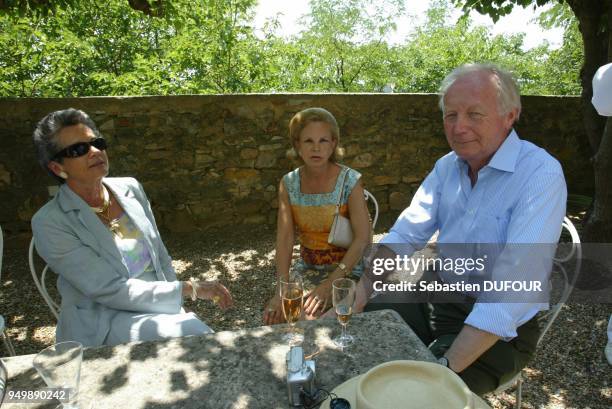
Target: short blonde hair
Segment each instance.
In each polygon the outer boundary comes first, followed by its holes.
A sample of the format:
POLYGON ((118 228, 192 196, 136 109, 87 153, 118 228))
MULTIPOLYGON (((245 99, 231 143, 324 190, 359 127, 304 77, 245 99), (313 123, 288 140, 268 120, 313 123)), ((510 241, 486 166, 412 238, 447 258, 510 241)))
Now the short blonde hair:
POLYGON ((336 147, 330 158, 330 161, 335 162, 343 158, 344 151, 340 146, 340 134, 339 127, 335 118, 330 112, 323 108, 317 107, 311 107, 303 110, 295 114, 292 118, 289 124, 289 136, 292 147, 288 152, 288 156, 294 159, 300 159, 297 154, 300 135, 304 128, 309 124, 315 122, 322 122, 328 124, 330 128, 332 138, 336 143, 336 147))

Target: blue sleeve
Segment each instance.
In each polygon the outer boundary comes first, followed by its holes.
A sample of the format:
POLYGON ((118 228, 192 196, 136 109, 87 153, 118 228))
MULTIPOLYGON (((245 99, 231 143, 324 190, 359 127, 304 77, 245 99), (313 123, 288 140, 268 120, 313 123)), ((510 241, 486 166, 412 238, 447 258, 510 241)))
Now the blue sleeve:
MULTIPOLYGON (((492 280, 539 280, 543 283, 547 283, 551 269, 555 246, 559 239, 566 208, 567 193, 565 180, 562 173, 543 172, 532 176, 525 187, 518 203, 511 216, 508 227, 507 246, 496 261, 492 274, 492 280), (512 244, 522 246, 527 250, 540 252, 539 257, 516 257, 516 249, 512 244), (534 246, 524 246, 526 244, 534 244, 534 246)), ((534 316, 539 311, 547 308, 547 304, 523 302, 525 303, 476 303, 472 311, 465 320, 466 324, 497 335, 506 341, 517 336, 516 329, 534 316)))
POLYGON ((379 243, 396 244, 403 244, 400 246, 388 246, 397 254, 410 256, 414 251, 422 249, 428 241, 438 229, 438 211, 440 196, 441 183, 439 174, 436 166, 423 182, 415 194, 409 206, 400 215, 388 234, 379 243))

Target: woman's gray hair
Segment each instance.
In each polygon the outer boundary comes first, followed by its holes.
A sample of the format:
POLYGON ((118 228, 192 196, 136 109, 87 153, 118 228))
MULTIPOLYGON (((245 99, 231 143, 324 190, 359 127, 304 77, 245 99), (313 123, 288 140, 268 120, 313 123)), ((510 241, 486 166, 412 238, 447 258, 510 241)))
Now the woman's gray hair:
POLYGON ((444 114, 444 98, 448 90, 454 83, 459 78, 467 74, 484 72, 494 76, 497 89, 497 95, 498 109, 500 114, 504 115, 515 109, 517 110, 517 116, 515 122, 519 119, 521 108, 520 94, 518 86, 513 76, 510 72, 503 69, 493 64, 466 64, 456 68, 444 78, 441 84, 439 94, 439 107, 444 114))
MULTIPOLYGON (((93 120, 83 111, 72 108, 55 111, 47 115, 41 120, 37 124, 33 134, 33 141, 35 146, 38 163, 55 179, 61 183, 66 182, 62 178, 56 175, 49 169, 48 164, 52 161, 54 156, 62 149, 57 143, 57 134, 65 127, 82 124, 90 128, 96 137, 101 136, 93 120)), ((56 161, 61 162, 62 158, 56 161)))

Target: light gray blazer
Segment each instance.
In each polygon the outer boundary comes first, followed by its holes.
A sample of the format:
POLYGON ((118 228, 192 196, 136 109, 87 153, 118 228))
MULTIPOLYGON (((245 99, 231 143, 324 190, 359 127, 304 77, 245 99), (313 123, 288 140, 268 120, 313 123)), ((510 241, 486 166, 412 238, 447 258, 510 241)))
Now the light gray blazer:
POLYGON ((179 313, 182 305, 181 288, 171 263, 171 259, 162 241, 149 203, 141 185, 134 178, 106 178, 102 181, 112 192, 128 216, 142 232, 153 262, 158 281, 149 282, 129 277, 128 270, 109 230, 82 199, 65 184, 61 186, 56 196, 39 210, 32 219, 35 247, 40 255, 59 276, 57 285, 62 298, 59 320, 56 331, 56 341, 75 340, 86 346, 102 345, 109 331, 112 318, 119 311, 131 311, 136 314, 149 313, 179 313))

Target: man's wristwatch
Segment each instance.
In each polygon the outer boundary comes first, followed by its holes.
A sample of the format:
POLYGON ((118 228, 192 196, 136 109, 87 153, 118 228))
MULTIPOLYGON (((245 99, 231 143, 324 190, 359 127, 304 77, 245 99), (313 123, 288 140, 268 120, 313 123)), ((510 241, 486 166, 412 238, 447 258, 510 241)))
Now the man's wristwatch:
POLYGON ((337 269, 341 271, 344 278, 345 277, 348 275, 348 270, 347 265, 341 262, 337 265, 337 269))
POLYGON ((449 363, 448 359, 444 356, 441 356, 437 361, 439 364, 445 367, 450 369, 449 363))

